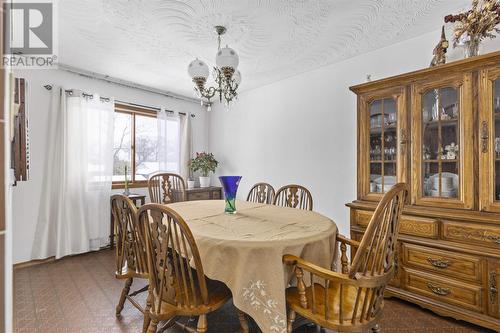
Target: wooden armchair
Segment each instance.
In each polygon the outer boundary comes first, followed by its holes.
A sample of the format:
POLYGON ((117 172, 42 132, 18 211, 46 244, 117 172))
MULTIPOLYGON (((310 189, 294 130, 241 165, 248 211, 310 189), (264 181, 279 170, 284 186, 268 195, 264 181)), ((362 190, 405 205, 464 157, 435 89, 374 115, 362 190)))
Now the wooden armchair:
POLYGON ((274 199, 275 194, 275 190, 274 189, 270 184, 266 183, 258 183, 253 186, 249 192, 247 197, 247 201, 259 203, 272 204, 274 199))
POLYGON ((137 210, 132 201, 124 195, 114 195, 111 199, 111 205, 112 213, 117 232, 116 261, 116 268, 115 277, 118 279, 125 279, 126 281, 116 308, 116 316, 120 316, 121 312, 124 307, 125 300, 129 300, 134 306, 142 312, 144 312, 143 308, 132 297, 147 290, 148 286, 130 294, 129 293, 134 278, 149 279, 146 251, 144 237, 142 229, 138 227, 137 210))
POLYGON ((280 188, 276 193, 273 204, 278 206, 295 208, 307 210, 313 210, 313 201, 312 196, 308 189, 300 185, 289 184, 291 185, 286 185, 280 188))
POLYGON ((145 321, 149 324, 148 333, 156 332, 159 321, 165 321, 172 322, 176 316, 199 316, 196 330, 186 327, 182 327, 191 332, 207 332, 207 314, 218 309, 232 298, 230 290, 222 282, 211 280, 205 277, 203 267, 195 240, 186 222, 173 210, 165 205, 157 204, 145 204, 139 211, 139 220, 145 231, 146 237, 148 265, 150 276, 150 295, 151 303, 145 314, 145 321))
POLYGON ((288 288, 286 292, 286 298, 289 309, 287 333, 292 332, 292 326, 297 313, 323 327, 340 332, 358 332, 371 327, 373 332, 381 332, 378 323, 382 314, 383 304, 383 296, 386 285, 394 275, 396 241, 398 234, 400 216, 406 200, 408 186, 402 182, 392 188, 380 201, 369 224, 361 242, 353 241, 341 236, 337 238, 341 248, 342 274, 312 264, 300 258, 290 255, 284 255, 283 262, 287 265, 293 266, 295 276, 297 280, 297 286, 288 288), (346 249, 348 244, 356 250, 352 264, 348 264, 346 249))
POLYGON ((148 182, 148 186, 150 199, 152 203, 160 203, 165 204, 182 201, 186 201, 186 188, 184 180, 180 175, 172 173, 158 173, 149 177, 148 182))

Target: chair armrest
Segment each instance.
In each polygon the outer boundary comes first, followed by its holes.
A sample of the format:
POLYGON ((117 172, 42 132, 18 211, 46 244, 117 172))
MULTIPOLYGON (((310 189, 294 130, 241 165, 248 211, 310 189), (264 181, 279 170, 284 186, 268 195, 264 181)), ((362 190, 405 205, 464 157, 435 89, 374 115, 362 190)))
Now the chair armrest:
MULTIPOLYGON (((283 264, 287 265, 302 269, 311 273, 318 277, 332 281, 343 283, 352 284, 356 283, 348 277, 348 275, 343 274, 332 271, 316 265, 309 262, 299 257, 289 254, 283 255, 283 264)), ((294 273, 297 275, 297 272, 294 273)))
POLYGON ((359 248, 360 242, 350 239, 340 234, 337 234, 336 240, 341 243, 349 245, 352 247, 359 248))

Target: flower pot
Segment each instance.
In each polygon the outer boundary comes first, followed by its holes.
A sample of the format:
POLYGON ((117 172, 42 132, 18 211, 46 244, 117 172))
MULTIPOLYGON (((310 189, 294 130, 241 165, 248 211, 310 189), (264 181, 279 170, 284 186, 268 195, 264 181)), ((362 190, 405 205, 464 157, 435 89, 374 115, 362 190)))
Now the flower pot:
POLYGON ((192 189, 195 188, 195 180, 189 180, 188 179, 187 184, 188 189, 192 189))
POLYGON ((207 177, 200 176, 199 179, 200 183, 200 187, 205 188, 203 187, 207 188, 205 187, 210 187, 210 177, 207 176, 207 177))
POLYGON ((479 49, 481 41, 479 37, 480 36, 471 36, 469 40, 464 43, 465 50, 464 48, 465 56, 465 58, 475 57, 475 56, 479 55, 479 49))

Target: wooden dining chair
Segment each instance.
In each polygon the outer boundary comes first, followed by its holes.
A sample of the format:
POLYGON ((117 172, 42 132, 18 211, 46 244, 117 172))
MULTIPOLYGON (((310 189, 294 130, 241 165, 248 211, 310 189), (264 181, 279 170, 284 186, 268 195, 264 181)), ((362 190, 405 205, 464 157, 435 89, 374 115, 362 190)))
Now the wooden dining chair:
POLYGON ((295 208, 312 211, 313 207, 313 201, 312 196, 309 190, 303 186, 299 185, 289 184, 291 185, 286 185, 280 188, 276 193, 273 204, 279 206, 295 208))
POLYGON ((254 185, 249 192, 247 197, 247 201, 252 202, 270 204, 272 204, 274 199, 275 194, 275 190, 274 189, 270 184, 261 182, 254 185))
POLYGON ((121 312, 124 307, 125 300, 129 300, 137 309, 144 313, 144 308, 132 298, 136 295, 147 290, 148 286, 129 294, 132 283, 134 278, 145 279, 149 279, 146 250, 143 229, 138 227, 137 210, 132 201, 124 195, 112 195, 111 202, 112 213, 117 233, 116 258, 116 269, 115 276, 117 279, 126 280, 125 285, 122 291, 116 310, 116 316, 120 316, 121 312))
POLYGON ((400 217, 407 197, 408 189, 407 184, 399 183, 386 193, 378 205, 360 243, 341 236, 337 237, 341 250, 342 274, 315 265, 293 255, 284 255, 283 262, 287 265, 292 266, 297 282, 297 286, 288 288, 286 292, 286 298, 289 309, 287 332, 292 332, 292 326, 297 313, 322 327, 341 332, 357 332, 371 328, 373 332, 381 332, 378 323, 382 315, 383 305, 383 295, 387 284, 394 275, 396 243, 398 233, 400 217), (347 245, 356 250, 352 264, 349 265, 346 252, 347 245))
POLYGON ((180 175, 172 173, 158 173, 149 177, 148 181, 148 185, 150 200, 153 203, 160 203, 165 204, 182 201, 186 201, 186 188, 184 179, 180 175))
POLYGON ((149 317, 144 320, 149 322, 148 333, 156 332, 159 321, 169 321, 178 316, 199 316, 196 330, 187 328, 189 331, 201 333, 207 331, 207 314, 218 309, 232 298, 230 290, 221 282, 205 278, 203 267, 195 240, 188 226, 181 216, 167 206, 159 204, 146 204, 139 209, 139 220, 145 231, 146 237, 148 265, 150 275, 150 295, 151 299, 150 307, 147 311, 149 317))

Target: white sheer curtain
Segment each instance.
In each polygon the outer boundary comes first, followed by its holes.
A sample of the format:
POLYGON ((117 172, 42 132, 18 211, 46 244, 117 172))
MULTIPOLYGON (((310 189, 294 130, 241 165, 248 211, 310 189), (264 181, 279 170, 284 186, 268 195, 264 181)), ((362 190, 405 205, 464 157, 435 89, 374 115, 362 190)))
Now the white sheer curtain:
POLYGON ((159 171, 163 172, 167 172, 180 173, 180 122, 179 115, 171 112, 167 112, 163 107, 157 114, 158 140, 158 153, 159 171))
POLYGON ((66 93, 64 88, 53 87, 49 115, 48 148, 46 156, 43 184, 36 234, 32 250, 32 259, 40 259, 54 256, 58 258, 68 255, 96 250, 107 243, 110 219, 110 200, 113 165, 113 135, 114 101, 104 102, 96 94, 91 99, 76 91, 71 96, 66 93))
POLYGON ((187 114, 180 118, 180 173, 183 178, 187 180, 190 174, 188 165, 192 155, 192 146, 191 115, 187 114))

